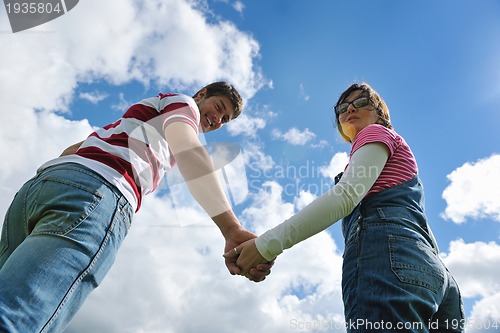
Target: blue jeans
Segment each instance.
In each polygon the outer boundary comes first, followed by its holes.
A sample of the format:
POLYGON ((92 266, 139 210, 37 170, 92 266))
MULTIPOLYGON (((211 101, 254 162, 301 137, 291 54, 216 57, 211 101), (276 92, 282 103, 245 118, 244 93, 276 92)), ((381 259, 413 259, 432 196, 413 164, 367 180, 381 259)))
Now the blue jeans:
POLYGON ((130 205, 117 189, 91 170, 78 164, 67 163, 49 167, 24 184, 15 197, 7 212, 3 226, 0 247, 0 332, 18 333, 35 332, 60 332, 66 327, 91 291, 99 285, 113 263, 117 252, 130 227, 133 211, 130 205))
POLYGON ((438 256, 437 246, 428 226, 423 211, 423 190, 418 177, 407 182, 364 199, 348 217, 344 218, 343 225, 345 244, 342 285, 345 317, 348 332, 463 332, 464 320, 463 304, 457 284, 438 256))

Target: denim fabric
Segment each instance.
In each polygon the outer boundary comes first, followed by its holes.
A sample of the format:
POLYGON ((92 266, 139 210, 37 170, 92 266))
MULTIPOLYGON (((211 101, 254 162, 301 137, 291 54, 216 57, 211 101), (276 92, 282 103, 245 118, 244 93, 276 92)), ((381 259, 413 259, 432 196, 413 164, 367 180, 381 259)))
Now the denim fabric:
POLYGON ((424 199, 422 186, 417 175, 411 180, 373 195, 363 200, 350 215, 343 219, 342 229, 345 239, 342 286, 347 332, 463 332, 464 318, 463 304, 457 284, 438 256, 437 245, 427 224, 423 209, 424 199))
POLYGON ((82 165, 68 163, 47 168, 26 183, 16 195, 5 217, 0 244, 0 332, 18 333, 35 332, 60 332, 65 328, 90 292, 99 285, 113 263, 116 253, 128 231, 133 214, 132 208, 119 191, 97 174, 82 165))

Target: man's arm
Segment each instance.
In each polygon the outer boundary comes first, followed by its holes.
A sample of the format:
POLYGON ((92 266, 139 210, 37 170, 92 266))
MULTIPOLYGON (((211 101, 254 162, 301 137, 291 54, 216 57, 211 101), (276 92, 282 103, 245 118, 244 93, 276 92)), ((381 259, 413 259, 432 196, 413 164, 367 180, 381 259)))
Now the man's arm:
POLYGON ((230 205, 220 184, 211 159, 208 153, 200 141, 195 131, 188 125, 182 122, 174 122, 167 126, 165 130, 165 135, 170 149, 174 156, 180 171, 192 195, 195 199, 209 215, 212 218, 217 217, 214 221, 220 229, 223 234, 232 228, 240 224, 232 212, 230 205))
POLYGON ((83 141, 80 142, 75 144, 65 149, 59 157, 64 156, 76 153, 76 152, 80 147, 83 143, 83 141))
MULTIPOLYGON (((254 234, 245 230, 241 225, 233 212, 220 183, 214 168, 211 158, 199 139, 192 127, 182 122, 175 122, 168 125, 165 130, 165 136, 171 150, 176 160, 177 164, 191 194, 207 213, 218 227, 226 240, 225 252, 234 248, 244 241, 255 238, 254 234)), ((269 274, 272 263, 267 269, 256 271, 254 275, 249 276, 250 279, 257 282, 262 280, 269 274)), ((226 265, 231 274, 240 274, 241 270, 236 266, 236 259, 230 259, 226 258, 226 265)))

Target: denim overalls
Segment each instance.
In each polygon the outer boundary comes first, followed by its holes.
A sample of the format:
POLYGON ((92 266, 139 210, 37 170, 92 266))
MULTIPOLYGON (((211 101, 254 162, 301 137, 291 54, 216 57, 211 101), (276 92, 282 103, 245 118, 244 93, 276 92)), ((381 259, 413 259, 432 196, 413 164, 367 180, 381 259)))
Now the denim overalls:
POLYGON ((427 224, 423 206, 424 201, 423 188, 418 176, 413 179, 370 196, 362 200, 352 213, 343 219, 342 228, 345 239, 342 286, 347 332, 433 332, 462 332, 465 324, 463 305, 457 284, 438 256, 437 244, 427 224))

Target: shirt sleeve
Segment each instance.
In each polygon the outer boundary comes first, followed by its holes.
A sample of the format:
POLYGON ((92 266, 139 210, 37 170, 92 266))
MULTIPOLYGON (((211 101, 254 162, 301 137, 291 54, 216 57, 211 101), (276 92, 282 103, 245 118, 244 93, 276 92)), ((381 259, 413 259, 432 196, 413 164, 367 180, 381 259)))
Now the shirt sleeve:
POLYGON ((286 249, 324 230, 342 218, 351 213, 368 192, 380 174, 389 156, 389 150, 383 143, 369 143, 357 149, 352 155, 348 166, 339 182, 329 191, 316 199, 292 217, 274 228, 267 231, 256 239, 256 246, 261 255, 268 260, 273 260, 286 249))
POLYGON ((356 136, 352 144, 351 154, 361 147, 369 143, 379 142, 386 145, 390 152, 390 156, 392 156, 397 148, 398 144, 396 138, 396 134, 391 130, 381 125, 377 124, 371 124, 360 131, 356 136))
POLYGON ((197 134, 199 131, 200 115, 198 107, 192 98, 184 95, 174 95, 170 96, 162 96, 159 104, 160 112, 163 118, 163 130, 170 124, 174 122, 183 122, 192 127, 197 134))

